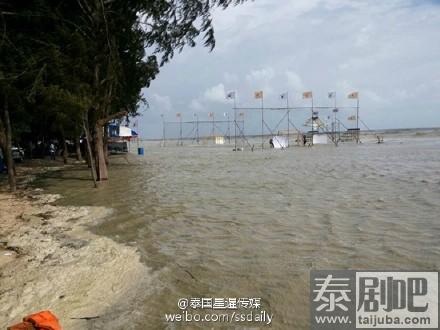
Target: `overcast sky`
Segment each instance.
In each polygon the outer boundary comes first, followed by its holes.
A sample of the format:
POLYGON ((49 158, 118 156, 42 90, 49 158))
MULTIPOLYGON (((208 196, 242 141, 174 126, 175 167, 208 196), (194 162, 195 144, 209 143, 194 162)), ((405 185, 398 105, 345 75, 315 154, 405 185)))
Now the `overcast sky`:
MULTIPOLYGON (((139 119, 140 132, 143 137, 153 138, 162 136, 161 113, 167 121, 176 121, 176 112, 181 112, 183 120, 193 120, 196 112, 201 120, 208 120, 208 112, 214 112, 216 120, 222 118, 225 112, 229 112, 232 119, 232 103, 224 98, 227 91, 236 90, 238 106, 252 107, 259 106, 259 101, 254 99, 254 91, 263 89, 265 106, 285 106, 285 101, 280 100, 280 93, 289 92, 289 104, 296 106, 308 106, 311 101, 302 99, 302 91, 313 91, 315 105, 329 106, 334 102, 326 96, 331 91, 337 92, 337 106, 350 106, 354 104, 346 95, 353 91, 360 91, 360 117, 372 128, 429 127, 440 126, 440 1, 414 0, 257 0, 240 6, 216 11, 214 15, 214 25, 216 33, 216 49, 211 53, 200 44, 194 48, 187 48, 162 69, 158 77, 144 93, 150 106, 139 119)), ((259 115, 254 112, 245 115, 246 125, 250 131, 257 129, 259 115)), ((307 116, 303 111, 297 111, 292 116, 295 124, 301 128, 307 116)), ((269 125, 273 125, 281 118, 282 113, 266 113, 269 125)), ((341 112, 340 116, 350 115, 341 112)))

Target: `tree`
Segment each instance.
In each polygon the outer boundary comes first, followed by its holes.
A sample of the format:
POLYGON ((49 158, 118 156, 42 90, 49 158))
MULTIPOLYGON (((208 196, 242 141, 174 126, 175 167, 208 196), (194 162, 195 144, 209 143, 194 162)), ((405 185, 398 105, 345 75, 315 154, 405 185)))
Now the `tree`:
MULTIPOLYGON (((136 115, 139 106, 144 100, 141 93, 142 87, 148 87, 164 65, 186 46, 194 47, 198 38, 203 37, 203 44, 212 50, 215 45, 211 14, 215 7, 224 8, 241 3, 246 0, 79 0, 73 1, 51 0, 28 0, 16 3, 0 4, 3 32, 0 43, 0 79, 8 84, 9 89, 1 87, 0 96, 4 98, 12 90, 21 93, 20 107, 36 119, 36 108, 40 122, 43 117, 44 123, 29 124, 29 131, 44 135, 55 134, 77 138, 79 127, 87 128, 88 143, 93 142, 93 152, 96 165, 97 180, 107 180, 108 174, 105 154, 104 129, 111 120, 136 115), (47 120, 54 124, 49 126, 47 120)), ((3 130, 0 125, 0 139, 3 130)), ((14 121, 12 129, 17 125, 14 121)), ((13 108, 18 108, 14 102, 13 108)))

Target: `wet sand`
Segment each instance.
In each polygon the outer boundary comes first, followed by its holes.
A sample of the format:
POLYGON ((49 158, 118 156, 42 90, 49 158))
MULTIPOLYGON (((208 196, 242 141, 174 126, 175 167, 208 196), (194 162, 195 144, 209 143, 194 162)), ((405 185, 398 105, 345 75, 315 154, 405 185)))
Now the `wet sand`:
POLYGON ((126 305, 128 301, 133 302, 137 293, 148 288, 148 268, 139 261, 139 255, 135 248, 121 245, 108 238, 92 234, 86 227, 100 222, 112 211, 108 208, 100 207, 71 207, 54 205, 59 197, 58 195, 44 194, 38 189, 21 192, 22 196, 0 192, 0 329, 18 322, 25 316, 41 310, 49 309, 58 317, 64 329, 109 328, 118 328, 127 323, 127 319, 134 319, 126 305))

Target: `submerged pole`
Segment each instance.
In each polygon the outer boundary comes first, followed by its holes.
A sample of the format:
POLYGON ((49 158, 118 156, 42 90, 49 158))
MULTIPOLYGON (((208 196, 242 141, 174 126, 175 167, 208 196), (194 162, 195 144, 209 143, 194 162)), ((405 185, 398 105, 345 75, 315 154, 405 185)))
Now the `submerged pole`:
POLYGON ((215 143, 215 124, 214 120, 215 120, 213 111, 211 114, 212 114, 212 134, 214 145, 215 143))
POLYGON ((196 141, 198 145, 199 143, 199 119, 197 114, 195 112, 194 116, 196 119, 196 123, 195 121, 196 127, 196 141))
POLYGON ((356 125, 357 139, 357 143, 359 143, 360 138, 359 121, 359 95, 357 98, 356 118, 356 125))
POLYGON ((311 103, 312 106, 311 111, 311 128, 312 126, 311 133, 311 145, 313 145, 314 128, 314 107, 313 96, 312 94, 311 103))
POLYGON ((290 143, 290 117, 289 100, 289 95, 287 91, 286 98, 287 114, 287 121, 288 127, 287 126, 288 147, 290 143))
POLYGON ((231 141, 230 126, 230 119, 229 112, 227 112, 226 114, 225 112, 227 119, 227 124, 228 125, 227 128, 228 126, 227 130, 228 141, 229 145, 231 141))
POLYGON ((337 110, 338 112, 337 107, 337 95, 335 91, 334 93, 334 111, 333 109, 334 117, 334 125, 333 123, 334 137, 335 141, 337 141, 336 132, 336 122, 337 110))
POLYGON ((183 142, 182 131, 182 117, 180 114, 179 118, 180 116, 180 146, 183 146, 183 142))
POLYGON ((261 129, 262 147, 262 152, 264 148, 264 96, 262 93, 261 98, 261 129))
POLYGON ((237 115, 236 102, 235 95, 234 97, 234 150, 237 151, 237 115))
POLYGON ((162 147, 165 147, 165 125, 164 116, 165 115, 161 114, 163 130, 162 128, 162 147))
POLYGON ((199 119, 197 114, 197 142, 199 145, 199 119))
POLYGON ((245 129, 244 124, 244 112, 241 112, 240 115, 242 124, 241 129, 241 134, 240 132, 241 138, 241 147, 243 151, 244 149, 245 132, 244 129, 245 129))

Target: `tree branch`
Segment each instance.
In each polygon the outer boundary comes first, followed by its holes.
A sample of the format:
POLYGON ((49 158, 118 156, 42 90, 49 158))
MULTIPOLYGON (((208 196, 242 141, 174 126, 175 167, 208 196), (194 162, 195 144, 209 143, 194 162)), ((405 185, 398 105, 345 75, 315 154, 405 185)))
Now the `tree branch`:
POLYGON ((128 111, 126 111, 124 110, 110 115, 104 118, 97 120, 97 124, 100 126, 102 126, 104 125, 112 120, 120 118, 124 116, 128 115, 128 111))

